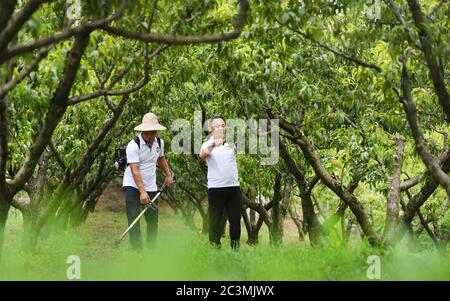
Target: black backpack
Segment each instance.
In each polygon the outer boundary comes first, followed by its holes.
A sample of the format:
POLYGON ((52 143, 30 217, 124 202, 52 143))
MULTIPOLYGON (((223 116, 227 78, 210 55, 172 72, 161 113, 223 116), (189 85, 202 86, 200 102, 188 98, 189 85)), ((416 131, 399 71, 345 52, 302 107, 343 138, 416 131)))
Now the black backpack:
MULTIPOLYGON (((122 171, 124 171, 128 165, 127 163, 126 148, 127 147, 121 147, 115 150, 114 163, 116 169, 122 171)), ((140 140, 138 136, 137 136, 133 138, 134 142, 137 144, 139 149, 140 149, 140 140)), ((161 147, 161 139, 158 137, 156 137, 157 141, 159 147, 161 147)))

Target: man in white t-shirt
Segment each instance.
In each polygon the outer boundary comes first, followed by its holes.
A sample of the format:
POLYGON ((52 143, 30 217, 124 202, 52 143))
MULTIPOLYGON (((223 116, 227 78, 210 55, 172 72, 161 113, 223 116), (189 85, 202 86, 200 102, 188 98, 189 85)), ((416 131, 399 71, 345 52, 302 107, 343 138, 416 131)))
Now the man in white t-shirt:
MULTIPOLYGON (((165 175, 165 184, 170 186, 173 182, 168 164, 164 155, 164 141, 156 136, 158 130, 165 130, 166 128, 159 124, 156 114, 148 113, 143 118, 143 122, 134 129, 141 132, 137 137, 129 142, 126 148, 127 164, 123 179, 123 189, 125 198, 128 223, 129 226, 141 212, 141 206, 149 203, 152 198, 157 194, 158 188, 156 184, 156 166, 158 165, 165 175)), ((147 225, 147 243, 150 248, 155 247, 158 224, 158 208, 151 208, 144 213, 147 225)), ((139 222, 129 232, 130 241, 133 248, 138 251, 142 249, 142 243, 139 222)), ((155 204, 158 204, 156 199, 155 204)))
POLYGON ((241 228, 240 221, 241 217, 242 197, 238 177, 238 173, 236 159, 236 148, 234 144, 224 143, 225 131, 225 123, 223 117, 217 116, 212 118, 210 124, 211 138, 202 145, 199 156, 202 160, 206 160, 208 168, 208 203, 209 225, 209 241, 220 248, 220 240, 222 233, 222 222, 223 212, 226 212, 230 226, 230 231, 231 247, 235 249, 239 247, 241 228))

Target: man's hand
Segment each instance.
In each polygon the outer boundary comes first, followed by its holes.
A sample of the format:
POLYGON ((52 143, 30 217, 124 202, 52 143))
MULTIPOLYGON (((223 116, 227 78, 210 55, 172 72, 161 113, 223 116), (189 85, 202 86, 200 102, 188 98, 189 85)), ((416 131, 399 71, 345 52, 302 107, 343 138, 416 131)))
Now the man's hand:
POLYGON ((172 177, 173 176, 168 175, 170 176, 166 176, 164 182, 167 186, 171 186, 174 182, 174 181, 172 177))
POLYGON ((214 148, 219 146, 223 144, 223 139, 221 138, 215 138, 217 139, 211 138, 212 139, 208 141, 208 145, 200 152, 199 156, 201 160, 205 160, 207 156, 209 156, 214 148))
POLYGON ((146 205, 150 203, 150 197, 149 197, 147 192, 141 192, 140 195, 140 201, 141 205, 146 205))
POLYGON ((209 146, 207 147, 208 153, 209 155, 211 152, 214 148, 222 145, 224 141, 223 142, 223 138, 212 138, 209 143, 209 146))
POLYGON ((217 138, 213 140, 213 142, 212 146, 215 147, 221 146, 223 143, 223 139, 221 138, 217 138))

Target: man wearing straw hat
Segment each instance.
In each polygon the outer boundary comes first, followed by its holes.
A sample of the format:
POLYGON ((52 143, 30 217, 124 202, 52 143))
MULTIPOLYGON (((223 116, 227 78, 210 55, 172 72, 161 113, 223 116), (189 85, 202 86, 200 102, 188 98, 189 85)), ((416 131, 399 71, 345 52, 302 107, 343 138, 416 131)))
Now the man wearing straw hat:
MULTIPOLYGON (((141 212, 141 205, 145 205, 149 203, 157 193, 158 189, 156 182, 156 165, 158 165, 165 175, 165 184, 169 186, 173 183, 169 167, 164 155, 164 141, 156 136, 158 130, 165 130, 166 128, 159 124, 156 114, 148 113, 144 116, 141 124, 133 129, 142 132, 129 142, 126 148, 127 164, 123 179, 123 189, 125 198, 128 223, 129 226, 141 212)), ((149 248, 154 248, 156 241, 158 223, 158 209, 151 208, 145 212, 145 218, 147 225, 147 244, 149 248)), ((129 235, 132 248, 138 251, 142 249, 142 243, 139 222, 130 231, 129 235)))

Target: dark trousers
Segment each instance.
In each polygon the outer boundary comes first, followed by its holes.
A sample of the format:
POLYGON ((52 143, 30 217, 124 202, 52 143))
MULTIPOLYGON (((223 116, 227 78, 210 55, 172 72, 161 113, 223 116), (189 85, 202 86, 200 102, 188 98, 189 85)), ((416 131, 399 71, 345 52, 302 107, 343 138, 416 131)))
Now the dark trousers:
POLYGON ((208 203, 209 225, 209 239, 211 243, 217 246, 220 246, 220 240, 223 233, 223 222, 224 212, 226 212, 230 226, 230 230, 231 248, 238 248, 241 232, 241 228, 240 221, 241 217, 242 197, 240 187, 236 185, 236 187, 210 188, 208 190, 208 203))
MULTIPOLYGON (((127 186, 123 188, 125 198, 128 223, 128 227, 141 212, 142 206, 140 202, 140 194, 139 190, 133 187, 127 186)), ((156 240, 158 227, 158 209, 150 207, 144 214, 147 226, 147 244, 149 248, 153 248, 156 244, 156 240)), ((138 222, 130 229, 129 234, 130 241, 133 248, 138 251, 142 249, 142 241, 140 229, 140 223, 138 222)), ((147 192, 151 200, 156 196, 157 192, 153 191, 154 192, 147 192)), ((154 204, 158 204, 157 199, 154 204)))

